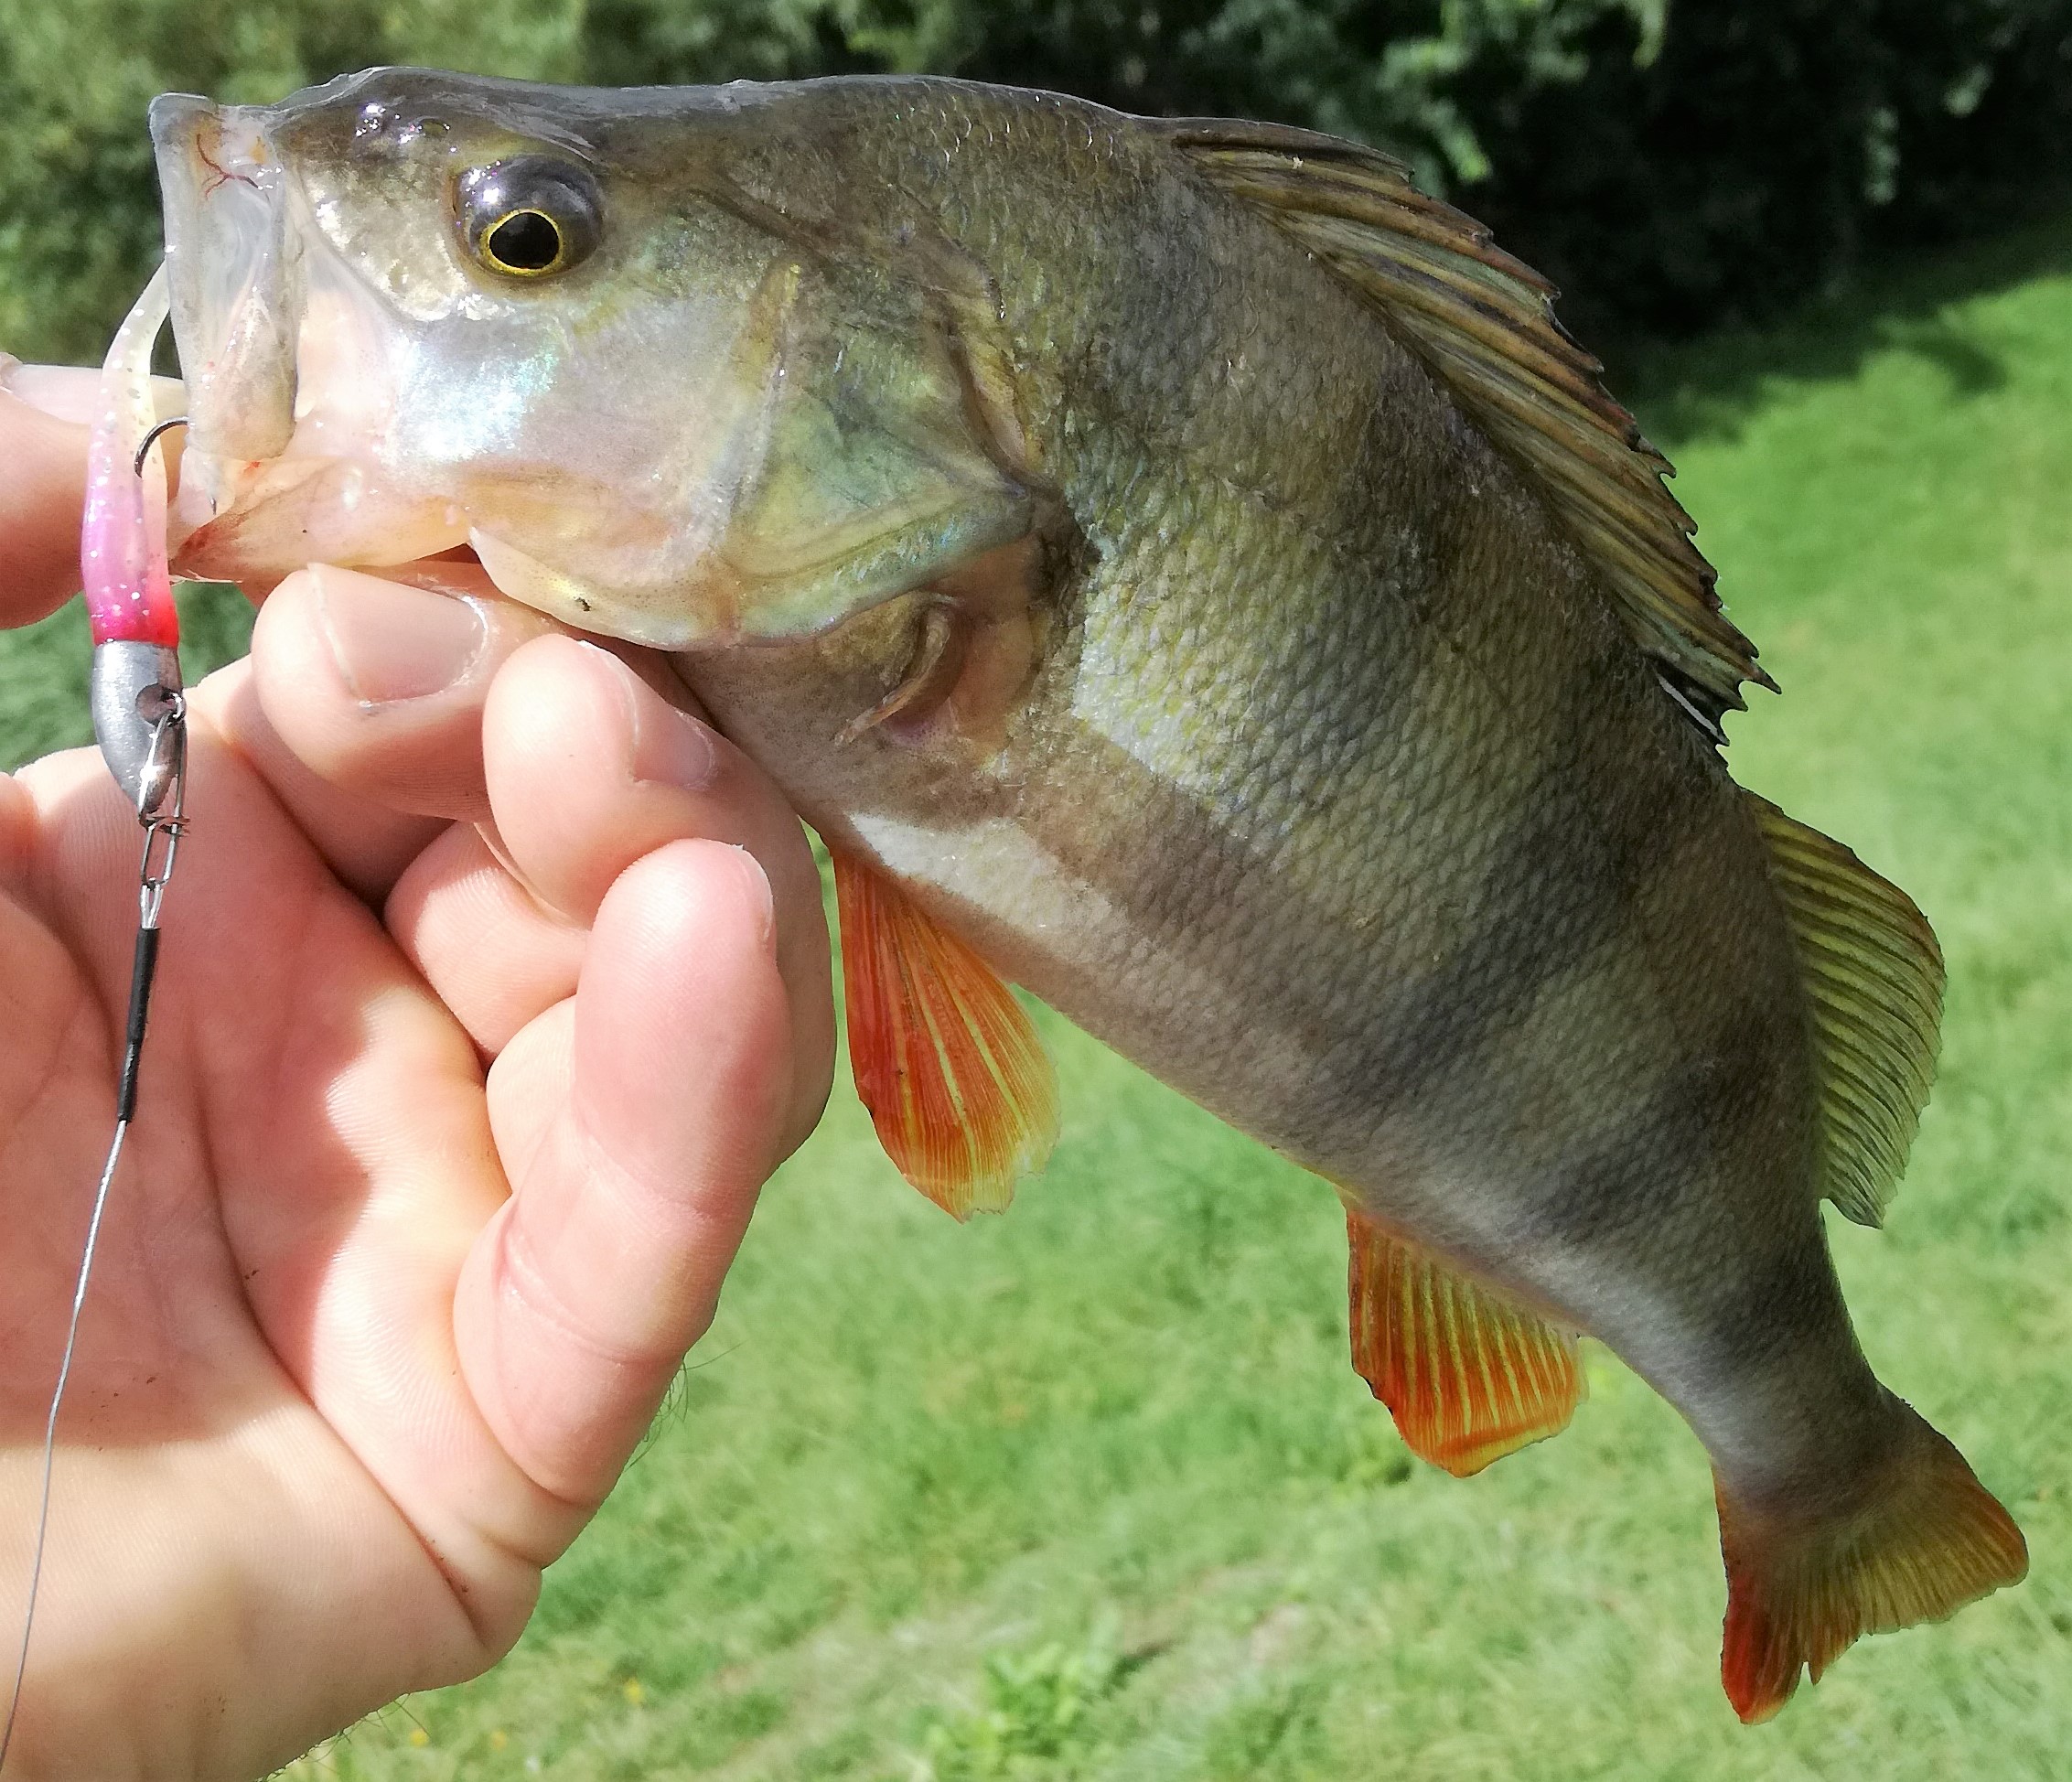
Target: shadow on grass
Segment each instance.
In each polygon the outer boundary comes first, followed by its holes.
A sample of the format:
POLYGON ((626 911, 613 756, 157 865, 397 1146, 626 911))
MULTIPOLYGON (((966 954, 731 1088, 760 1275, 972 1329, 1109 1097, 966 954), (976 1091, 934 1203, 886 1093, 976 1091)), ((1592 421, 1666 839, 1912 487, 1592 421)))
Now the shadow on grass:
POLYGON ((1783 321, 1758 327, 1732 328, 1689 342, 1639 345, 1612 356, 1614 392, 1642 412, 1658 443, 1734 439, 1752 413, 1780 385, 1848 376, 1873 354, 1895 349, 1935 363, 1948 377, 1957 400, 1989 393, 2005 384, 2008 370, 1997 349, 1952 310, 1964 303, 2042 277, 2072 274, 2072 206, 2066 206, 1994 240, 1953 244, 1927 257, 1868 267, 1844 290, 1813 301, 1783 321))

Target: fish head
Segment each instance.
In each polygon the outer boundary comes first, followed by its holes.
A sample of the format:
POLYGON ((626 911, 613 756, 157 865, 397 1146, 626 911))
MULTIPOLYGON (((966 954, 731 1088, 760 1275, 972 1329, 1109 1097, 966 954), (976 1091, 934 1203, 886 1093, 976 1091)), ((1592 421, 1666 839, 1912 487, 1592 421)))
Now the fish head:
POLYGON ((1033 496, 1011 366, 983 272, 908 218, 846 146, 842 107, 826 84, 619 91, 549 88, 420 70, 372 70, 265 106, 221 106, 177 94, 156 102, 151 119, 165 199, 175 330, 189 390, 190 436, 176 529, 175 572, 264 585, 311 561, 380 567, 470 549, 502 592, 584 628, 671 650, 815 635, 1029 532, 1033 496))

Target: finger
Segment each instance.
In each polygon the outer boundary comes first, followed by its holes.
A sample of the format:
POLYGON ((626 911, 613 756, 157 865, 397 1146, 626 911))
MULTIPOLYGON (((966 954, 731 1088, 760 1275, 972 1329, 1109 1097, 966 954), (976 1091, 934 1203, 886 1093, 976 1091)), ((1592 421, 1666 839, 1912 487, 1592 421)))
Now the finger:
POLYGON ((400 810, 329 783, 292 751, 269 718, 257 689, 252 662, 248 657, 211 674, 194 690, 190 708, 197 719, 216 730, 255 774, 334 875, 364 900, 379 907, 408 864, 448 826, 437 819, 400 810))
MULTIPOLYGON (((0 354, 0 462, 8 467, 0 480, 0 626, 27 625, 54 610, 79 588, 80 532, 89 435, 98 385, 98 372, 80 368, 26 365, 0 354)), ((159 379, 154 384, 162 412, 176 412, 180 386, 159 379)), ((177 472, 178 443, 169 440, 166 465, 169 486, 177 472)))
POLYGON ((80 525, 84 497, 87 428, 42 413, 7 389, 0 389, 0 460, 9 467, 0 481, 0 625, 27 625, 56 608, 78 588, 80 525))
MULTIPOLYGON (((485 763, 497 836, 521 881, 553 912, 580 928, 588 924, 614 881, 632 862, 675 839, 703 837, 744 846, 757 857, 774 889, 778 966, 789 995, 793 1031, 804 1062, 792 1131, 801 1140, 822 1108, 834 1052, 831 972, 820 877, 800 824, 767 776, 709 725, 668 703, 618 659, 593 646, 554 637, 530 644, 514 656, 492 686, 483 728, 485 763)), ((457 923, 436 950, 431 930, 408 938, 392 910, 392 926, 441 994, 457 1012, 477 1008, 479 968, 457 923)))
MULTIPOLYGON (((494 1218, 465 1263, 456 1297, 455 1330, 463 1375, 487 1422, 523 1473, 553 1496, 579 1506, 599 1501, 647 1427, 685 1351, 707 1326, 761 1182, 774 1165, 790 1095, 792 1046, 786 989, 778 968, 771 886, 751 855, 709 843, 677 842, 642 859, 619 877, 601 903, 575 1002, 574 1043, 563 1080, 512 1084, 521 1100, 559 1103, 513 1197, 494 1218)), ((554 1052, 533 1061, 533 1078, 551 1077, 554 1052)), ((522 1072, 528 1055, 512 1053, 511 1075, 522 1072)))
POLYGON ((550 912, 515 880, 472 825, 454 825, 404 871, 387 904, 386 920, 400 946, 486 1056, 494 1057, 543 1012, 574 994, 587 942, 587 930, 550 912))
POLYGON ((285 578, 264 603, 255 625, 250 674, 201 703, 343 882, 377 906, 387 898, 404 870, 444 829, 443 817, 487 816, 480 744, 481 707, 496 669, 521 643, 554 628, 551 620, 500 598, 474 564, 444 564, 374 575, 320 564, 285 578))
MULTIPOLYGON (((100 368, 22 362, 0 352, 0 388, 42 413, 59 421, 91 428, 101 411, 102 373, 100 368)), ((150 381, 154 411, 160 421, 183 415, 185 385, 177 379, 154 376, 150 381)), ((161 436, 169 481, 176 483, 185 435, 176 430, 161 436)))
POLYGON ((33 805, 27 794, 12 775, 0 773, 0 895, 18 895, 26 886, 30 868, 35 821, 33 805))
POLYGON ((551 618, 500 597, 477 564, 444 563, 374 574, 317 564, 283 581, 263 604, 253 635, 252 657, 260 702, 274 732, 309 771, 349 793, 398 810, 468 821, 488 817, 481 748, 482 714, 489 685, 502 663, 525 642, 559 629, 551 618))
POLYGON ((509 1180, 523 1182, 537 1160, 542 1143, 560 1115, 560 1105, 538 1093, 541 1084, 564 1084, 572 1079, 574 1052, 576 998, 573 993, 534 1018, 514 1035, 488 1073, 486 1085, 487 1109, 499 1155, 509 1180))

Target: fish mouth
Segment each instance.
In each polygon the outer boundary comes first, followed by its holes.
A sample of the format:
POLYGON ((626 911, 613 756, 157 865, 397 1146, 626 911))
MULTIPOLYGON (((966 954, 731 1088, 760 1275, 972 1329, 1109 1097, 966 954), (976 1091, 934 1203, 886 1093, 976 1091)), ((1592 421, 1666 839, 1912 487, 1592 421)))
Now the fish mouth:
POLYGON ((258 108, 220 108, 198 96, 175 94, 153 101, 150 125, 162 188, 174 327, 187 381, 190 446, 209 456, 251 460, 276 457, 286 449, 295 428, 296 335, 302 312, 301 254, 287 224, 284 172, 269 142, 258 108))
POLYGON ((379 567, 467 555, 468 521, 453 502, 401 492, 371 456, 380 419, 378 392, 349 417, 338 413, 338 391, 368 391, 364 365, 356 365, 351 295, 311 258, 295 212, 295 184, 269 132, 274 108, 222 106, 191 94, 155 99, 149 119, 162 191, 173 327, 186 385, 188 432, 178 495, 169 515, 173 574, 186 578, 236 581, 256 595, 313 561, 379 567))
MULTIPOLYGON (((605 597, 585 580, 545 561, 572 544, 604 560, 652 558, 667 542, 668 527, 603 483, 535 462, 473 465, 427 478, 389 462, 411 452, 403 424, 406 396, 379 299, 327 242, 282 137, 295 125, 298 107, 221 106, 188 94, 156 100, 149 117, 162 188, 174 333, 186 381, 188 430, 178 491, 168 514, 172 574, 182 578, 234 582, 258 598, 297 570, 318 562, 478 589, 484 582, 580 629, 597 629, 605 597), (555 536, 556 517, 573 538, 555 536)), ((681 622, 634 617, 615 629, 639 642, 674 642, 681 622)), ((336 102, 349 81, 310 97, 336 102)))

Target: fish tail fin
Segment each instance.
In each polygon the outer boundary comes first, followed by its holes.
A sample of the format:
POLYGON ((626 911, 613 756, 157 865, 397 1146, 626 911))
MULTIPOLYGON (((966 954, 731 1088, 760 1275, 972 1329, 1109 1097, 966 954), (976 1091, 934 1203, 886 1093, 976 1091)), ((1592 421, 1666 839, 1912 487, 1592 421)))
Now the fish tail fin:
POLYGON ((1945 1618, 1965 1605, 2025 1576, 2028 1557, 2024 1539, 2002 1506, 1981 1486, 1957 1448, 1903 1402, 1891 1400, 1903 1426, 1871 1489, 1850 1503, 1802 1517, 1738 1498, 1725 1479, 1714 1476, 1728 1592, 1722 1655, 1723 1685, 1740 1719, 1752 1724, 1774 1715, 1795 1691, 1802 1667, 1812 1682, 1859 1637, 1945 1618))
POLYGON ((1354 1367, 1390 1410, 1407 1445, 1420 1457, 1462 1478, 1566 1426, 1585 1389, 1574 1334, 1553 1326, 1348 1208, 1350 1332, 1354 1367))

